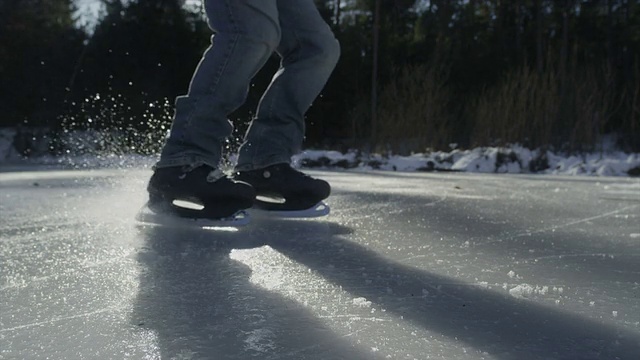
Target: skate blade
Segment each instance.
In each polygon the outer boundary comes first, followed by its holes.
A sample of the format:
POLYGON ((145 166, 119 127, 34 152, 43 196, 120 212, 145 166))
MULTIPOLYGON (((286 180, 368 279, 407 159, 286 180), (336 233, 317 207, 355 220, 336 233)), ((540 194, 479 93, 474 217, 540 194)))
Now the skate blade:
POLYGON ((251 212, 255 212, 259 214, 266 214, 271 217, 286 218, 313 218, 322 217, 330 214, 330 207, 325 203, 321 201, 317 204, 307 209, 301 210, 276 210, 263 207, 255 207, 250 210, 251 212))
POLYGON ((250 216, 246 211, 242 210, 229 217, 220 219, 194 218, 181 217, 170 213, 156 213, 149 209, 148 205, 145 204, 136 216, 136 220, 142 225, 160 226, 164 227, 183 228, 211 230, 226 229, 231 229, 247 225, 250 221, 250 216))

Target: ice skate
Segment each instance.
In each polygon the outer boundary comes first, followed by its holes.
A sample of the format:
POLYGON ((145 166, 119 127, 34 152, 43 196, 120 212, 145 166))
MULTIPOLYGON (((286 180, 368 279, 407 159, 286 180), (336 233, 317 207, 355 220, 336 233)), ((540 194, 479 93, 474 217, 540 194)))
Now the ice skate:
POLYGON ((254 209, 265 210, 272 215, 297 218, 306 217, 317 217, 327 215, 330 211, 329 206, 322 201, 330 195, 330 185, 326 181, 314 178, 294 169, 289 164, 283 163, 270 166, 262 169, 246 171, 241 171, 236 174, 235 179, 251 184, 257 193, 254 209))
POLYGON ((179 225, 208 227, 229 226, 239 226, 247 224, 249 219, 244 210, 252 206, 255 198, 255 192, 252 186, 246 183, 234 180, 224 175, 221 171, 205 165, 191 169, 187 167, 170 167, 156 169, 148 184, 149 200, 137 216, 138 220, 144 223, 149 223, 172 226, 179 225))

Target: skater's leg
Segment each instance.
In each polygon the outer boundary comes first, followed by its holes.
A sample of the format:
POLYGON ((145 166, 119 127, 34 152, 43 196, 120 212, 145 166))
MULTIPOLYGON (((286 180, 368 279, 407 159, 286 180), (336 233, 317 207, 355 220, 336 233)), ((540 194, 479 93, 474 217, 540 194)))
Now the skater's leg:
POLYGON ((233 128, 226 116, 245 101, 250 80, 265 63, 280 42, 281 33, 276 0, 206 0, 205 5, 210 27, 215 31, 211 45, 206 51, 195 72, 187 95, 176 98, 175 116, 169 137, 162 151, 157 168, 189 165, 193 167, 204 164, 217 168, 221 155, 222 143, 231 133, 233 128))
POLYGON ((250 80, 265 63, 280 42, 280 29, 276 0, 206 0, 205 4, 210 26, 215 32, 211 45, 204 55, 193 77, 187 95, 177 98, 175 116, 170 135, 162 151, 161 156, 147 187, 149 194, 149 208, 154 212, 189 217, 214 219, 227 217, 252 205, 255 197, 253 186, 227 178, 218 168, 223 140, 231 134, 232 126, 225 117, 245 101, 250 80), (187 201, 203 208, 196 209, 178 204, 177 200, 187 201))
POLYGON ((280 26, 282 30, 281 40, 277 50, 282 59, 281 66, 261 100, 257 113, 246 135, 245 142, 241 148, 237 169, 241 171, 264 168, 270 165, 290 162, 291 156, 300 151, 305 132, 304 115, 325 84, 336 64, 339 56, 339 45, 329 27, 322 18, 312 0, 277 0, 280 26))

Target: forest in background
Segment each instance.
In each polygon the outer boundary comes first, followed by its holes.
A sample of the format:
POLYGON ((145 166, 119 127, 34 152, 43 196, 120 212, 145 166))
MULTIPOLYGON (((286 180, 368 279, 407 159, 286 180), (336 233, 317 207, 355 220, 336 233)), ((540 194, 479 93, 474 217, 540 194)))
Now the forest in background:
MULTIPOLYGON (((316 0, 317 5, 340 41, 343 55, 331 79, 307 115, 307 146, 343 150, 351 148, 404 154, 461 147, 519 144, 531 148, 546 148, 570 152, 597 151, 603 135, 616 133, 621 150, 640 152, 640 5, 634 0, 316 0)), ((72 0, 0 0, 0 127, 16 127, 52 139, 48 152, 65 151, 58 139, 77 129, 94 129, 104 133, 98 140, 106 151, 156 153, 171 123, 173 98, 185 93, 192 73, 212 35, 200 6, 185 6, 185 0, 100 0, 104 8, 94 28, 79 26, 77 6, 72 0)), ((236 126, 235 138, 241 137, 261 94, 279 64, 275 55, 253 81, 247 103, 230 116, 236 126)), ((232 138, 230 146, 238 146, 232 138)))

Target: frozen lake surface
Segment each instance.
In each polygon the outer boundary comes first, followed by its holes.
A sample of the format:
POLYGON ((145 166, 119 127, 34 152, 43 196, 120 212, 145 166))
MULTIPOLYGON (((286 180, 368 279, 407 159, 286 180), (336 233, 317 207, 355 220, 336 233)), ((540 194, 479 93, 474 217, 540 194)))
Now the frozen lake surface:
POLYGON ((320 220, 283 220, 256 218, 249 226, 233 231, 199 231, 137 226, 133 219, 146 197, 145 188, 150 170, 67 170, 18 168, 0 173, 0 359, 567 359, 640 359, 640 183, 639 179, 464 174, 448 173, 435 174, 380 172, 312 172, 333 184, 332 214, 320 220))

